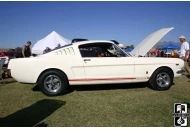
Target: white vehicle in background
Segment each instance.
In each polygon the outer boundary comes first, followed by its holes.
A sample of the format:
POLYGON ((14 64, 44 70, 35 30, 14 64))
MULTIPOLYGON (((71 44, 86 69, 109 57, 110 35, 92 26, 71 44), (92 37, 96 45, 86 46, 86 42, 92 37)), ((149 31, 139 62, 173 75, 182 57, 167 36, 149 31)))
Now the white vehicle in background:
MULTIPOLYGON (((8 69, 10 69, 12 77, 19 82, 22 83, 38 84, 39 88, 45 95, 52 96, 58 95, 64 93, 70 85, 82 85, 105 84, 130 83, 145 82, 149 82, 153 89, 158 90, 168 90, 171 86, 173 82, 173 78, 181 76, 181 69, 184 64, 183 60, 175 58, 168 59, 164 58, 138 57, 135 56, 133 57, 125 52, 117 46, 117 42, 112 41, 98 40, 73 40, 72 44, 53 50, 46 54, 35 57, 28 58, 12 59, 9 64, 8 69)), ((149 47, 154 46, 159 39, 167 33, 169 29, 162 29, 161 31, 157 31, 154 35, 150 35, 142 44, 145 46, 151 42, 153 45, 147 47, 149 48, 143 48, 150 51, 149 47)), ((142 55, 147 53, 139 50, 138 52, 142 55)), ((139 46, 137 50, 141 48, 139 46)))
POLYGON ((9 63, 10 59, 10 57, 6 56, 2 56, 4 57, 0 57, 0 59, 5 59, 5 61, 2 66, 0 71, 2 71, 3 69, 2 75, 5 75, 3 76, 1 77, 4 78, 5 78, 7 74, 7 77, 11 77, 11 75, 10 71, 7 70, 7 67, 9 63))
POLYGON ((5 58, 5 62, 3 66, 6 67, 7 67, 10 60, 10 59, 14 58, 14 53, 6 52, 2 52, 4 53, 3 57, 0 53, 0 58, 5 58))
POLYGON ((5 58, 5 61, 4 66, 8 66, 8 65, 10 58, 7 56, 5 56, 1 57, 0 55, 0 58, 5 58))
POLYGON ((5 57, 0 57, 1 58, 5 58, 5 62, 4 65, 6 66, 7 65, 8 66, 9 61, 9 57, 7 56, 3 56, 5 57))

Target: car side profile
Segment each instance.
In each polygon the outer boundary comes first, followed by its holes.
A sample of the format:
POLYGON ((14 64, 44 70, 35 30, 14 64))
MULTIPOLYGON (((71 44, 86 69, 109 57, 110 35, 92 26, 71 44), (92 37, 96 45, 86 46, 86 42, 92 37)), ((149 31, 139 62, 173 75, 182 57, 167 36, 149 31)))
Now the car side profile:
POLYGON ((149 82, 153 89, 162 91, 163 90, 168 90, 171 86, 173 82, 173 78, 181 76, 180 72, 184 64, 183 60, 176 58, 172 58, 144 57, 133 57, 125 52, 116 45, 114 41, 98 40, 84 40, 80 41, 76 41, 73 43, 51 51, 51 52, 35 57, 14 59, 10 60, 8 68, 11 72, 11 76, 16 80, 21 83, 38 84, 39 88, 44 94, 48 96, 52 96, 59 95, 67 91, 68 87, 71 85, 82 85, 105 84, 130 83, 149 82))

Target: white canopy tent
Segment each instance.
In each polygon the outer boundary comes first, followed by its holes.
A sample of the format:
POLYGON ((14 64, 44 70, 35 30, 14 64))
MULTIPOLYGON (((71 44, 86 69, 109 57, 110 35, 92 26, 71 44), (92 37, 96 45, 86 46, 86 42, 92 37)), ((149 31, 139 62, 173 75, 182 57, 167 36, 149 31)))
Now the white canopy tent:
POLYGON ((51 48, 52 49, 53 49, 58 46, 56 45, 59 44, 62 46, 66 45, 71 43, 71 41, 63 37, 54 31, 48 35, 44 38, 38 41, 37 42, 32 48, 32 54, 43 54, 44 49, 47 47, 51 48))

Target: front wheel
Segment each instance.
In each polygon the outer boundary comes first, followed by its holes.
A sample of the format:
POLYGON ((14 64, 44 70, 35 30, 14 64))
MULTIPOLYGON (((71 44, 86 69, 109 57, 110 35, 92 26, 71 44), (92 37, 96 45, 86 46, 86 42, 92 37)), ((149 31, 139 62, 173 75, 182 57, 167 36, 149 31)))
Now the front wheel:
POLYGON ((61 94, 65 92, 66 92, 68 84, 66 76, 60 72, 55 70, 52 70, 48 71, 44 73, 40 76, 38 84, 40 89, 45 95, 50 96, 56 96, 61 94))
POLYGON ((168 90, 171 86, 173 82, 173 75, 171 71, 169 69, 165 68, 161 68, 157 70, 156 70, 151 77, 149 81, 152 88, 156 90, 162 91, 164 90, 168 90))

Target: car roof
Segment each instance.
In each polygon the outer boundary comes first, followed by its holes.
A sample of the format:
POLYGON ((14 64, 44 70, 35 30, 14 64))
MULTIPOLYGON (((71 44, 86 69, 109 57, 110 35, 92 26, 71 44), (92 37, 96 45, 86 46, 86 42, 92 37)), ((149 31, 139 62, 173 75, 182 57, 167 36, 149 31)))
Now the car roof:
POLYGON ((107 40, 90 40, 86 41, 81 41, 73 43, 72 44, 73 46, 77 46, 85 44, 96 43, 110 43, 114 44, 114 42, 107 40))
POLYGON ((62 46, 59 48, 54 49, 49 52, 53 52, 64 48, 78 46, 86 44, 95 43, 109 43, 114 44, 114 42, 107 40, 89 40, 85 41, 80 41, 65 45, 66 46, 62 46))

